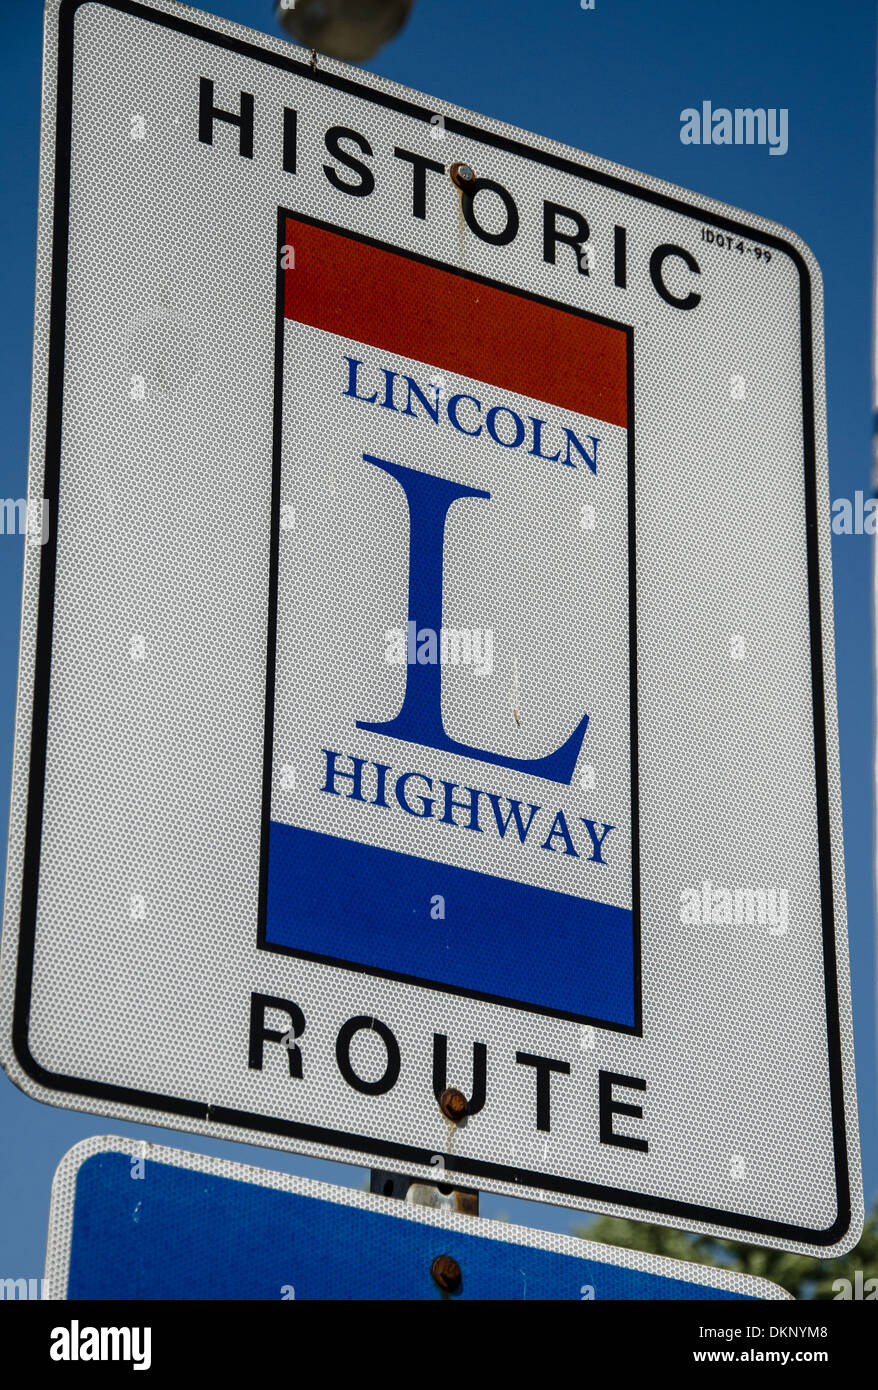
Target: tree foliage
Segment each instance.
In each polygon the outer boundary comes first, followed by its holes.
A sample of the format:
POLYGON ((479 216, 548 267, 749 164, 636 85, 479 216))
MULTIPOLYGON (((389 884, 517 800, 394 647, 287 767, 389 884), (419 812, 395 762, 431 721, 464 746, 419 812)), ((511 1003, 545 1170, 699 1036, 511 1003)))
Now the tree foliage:
POLYGON ((797 1299, 833 1300, 842 1297, 857 1297, 856 1290, 860 1288, 860 1298, 878 1296, 878 1281, 869 1290, 867 1280, 878 1280, 878 1205, 877 1201, 867 1219, 861 1240, 849 1253, 833 1259, 818 1259, 696 1233, 691 1233, 614 1217, 600 1216, 575 1233, 582 1238, 663 1256, 731 1270, 777 1282, 797 1299), (844 1285, 834 1286, 841 1280, 848 1280, 847 1293, 844 1285))

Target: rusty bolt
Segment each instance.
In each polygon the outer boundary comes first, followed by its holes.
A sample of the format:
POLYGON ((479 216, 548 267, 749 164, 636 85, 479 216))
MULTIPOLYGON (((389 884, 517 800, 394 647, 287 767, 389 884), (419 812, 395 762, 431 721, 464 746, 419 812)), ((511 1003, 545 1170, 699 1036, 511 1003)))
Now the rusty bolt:
POLYGON ((455 186, 464 191, 468 189, 475 180, 475 174, 473 169, 468 164, 457 162, 451 165, 449 172, 450 177, 455 186))
POLYGON ((443 1293, 453 1294, 459 1291, 462 1285, 462 1274, 459 1264, 450 1255, 439 1255, 431 1264, 431 1275, 435 1283, 443 1293))
POLYGON ((447 1119, 458 1124, 467 1115, 467 1100, 461 1091, 450 1086, 444 1090, 439 1098, 439 1106, 442 1113, 447 1119))

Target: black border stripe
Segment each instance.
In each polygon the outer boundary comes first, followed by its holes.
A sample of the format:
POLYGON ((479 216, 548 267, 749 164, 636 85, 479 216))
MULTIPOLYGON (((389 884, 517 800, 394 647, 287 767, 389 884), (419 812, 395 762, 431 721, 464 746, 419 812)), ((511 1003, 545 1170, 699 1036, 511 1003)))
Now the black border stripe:
MULTIPOLYGON (((836 961, 826 734, 819 554, 818 550, 811 287, 808 266, 796 247, 778 235, 758 229, 759 241, 786 253, 799 273, 807 559, 817 810, 831 1105, 838 1214, 829 1227, 819 1230, 504 1167, 456 1159, 454 1171, 567 1196, 595 1200, 679 1218, 822 1247, 837 1243, 850 1227, 851 1213, 836 961)), ((43 1087, 65 1093, 197 1119, 427 1165, 429 1152, 237 1111, 52 1073, 43 1068, 30 1053, 28 1034, 42 824, 56 556, 55 527, 42 550, 34 680, 34 701, 13 1033, 13 1050, 26 1075, 43 1087)), ((57 503, 60 462, 70 179, 74 19, 81 3, 97 4, 166 28, 429 123, 431 109, 324 71, 248 41, 207 30, 187 18, 150 10, 132 0, 63 0, 59 8, 55 174, 45 475, 45 496, 57 503)), ((754 236, 753 226, 546 151, 447 117, 446 128, 473 140, 740 235, 754 236)))

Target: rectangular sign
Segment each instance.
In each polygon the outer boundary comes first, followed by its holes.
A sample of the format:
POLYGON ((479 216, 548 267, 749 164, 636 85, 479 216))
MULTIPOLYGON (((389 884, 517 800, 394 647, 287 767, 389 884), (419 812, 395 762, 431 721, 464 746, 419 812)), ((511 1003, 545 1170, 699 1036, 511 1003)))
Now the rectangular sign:
POLYGON ((629 330, 280 211, 277 258, 283 263, 283 317, 278 325, 280 469, 275 475, 276 550, 270 609, 264 848, 263 946, 470 996, 634 1031, 640 1018, 636 900, 636 790, 630 737, 635 698, 629 501, 633 488, 629 330), (590 670, 590 687, 608 714, 602 736, 618 749, 613 784, 599 800, 573 778, 590 721, 576 683, 565 684, 547 727, 574 730, 549 756, 521 756, 544 744, 517 724, 493 661, 510 647, 537 670, 568 650, 590 670), (523 582, 546 595, 546 629, 522 645, 520 604, 503 604, 479 586, 523 582), (351 658, 312 639, 335 628, 343 595, 351 630, 374 639, 351 658), (602 593, 599 628, 587 608, 554 607, 557 588, 602 593), (339 508, 361 522, 359 541, 338 524, 339 508), (601 525, 583 537, 581 516, 599 506, 601 525), (540 922, 540 971, 533 972, 534 922, 540 922), (613 824, 580 816, 594 802, 613 824), (338 460, 338 482, 326 480, 329 460, 338 460), (314 546, 320 556, 322 582, 314 583, 314 546), (534 787, 550 804, 533 805, 534 787), (584 875, 582 859, 601 867, 584 875))
POLYGON ((137 1141, 102 1137, 80 1141, 61 1161, 53 1182, 43 1297, 50 1299, 87 1300, 436 1301, 781 1300, 791 1296, 772 1282, 719 1269, 446 1211, 137 1141))
POLYGON ((440 1165, 463 1184, 820 1254, 854 1245, 862 1219, 850 1014, 834 668, 820 272, 807 246, 781 226, 595 158, 174 4, 54 0, 47 7, 30 503, 44 522, 27 547, 2 963, 3 1063, 19 1086, 53 1103, 432 1178, 440 1165), (438 1102, 448 1088, 467 1102, 456 1124, 438 1102))

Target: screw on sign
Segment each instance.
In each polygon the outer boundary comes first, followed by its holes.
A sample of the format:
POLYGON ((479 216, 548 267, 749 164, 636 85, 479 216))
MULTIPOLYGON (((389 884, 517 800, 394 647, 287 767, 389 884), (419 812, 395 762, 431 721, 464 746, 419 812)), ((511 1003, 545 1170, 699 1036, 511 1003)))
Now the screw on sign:
POLYGON ((462 1121, 467 1115, 468 1104, 465 1096, 457 1088, 449 1087, 444 1090, 439 1099, 439 1107, 445 1117, 456 1124, 462 1121))
POLYGON ((462 1285, 462 1272, 458 1263, 450 1256, 444 1254, 437 1257, 431 1265, 431 1274, 434 1281, 442 1292, 447 1295, 453 1295, 460 1292, 462 1285))
POLYGON ((452 164, 449 171, 449 175, 453 183, 462 190, 466 188, 475 181, 475 174, 473 169, 468 164, 457 162, 452 164))

